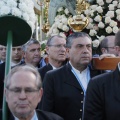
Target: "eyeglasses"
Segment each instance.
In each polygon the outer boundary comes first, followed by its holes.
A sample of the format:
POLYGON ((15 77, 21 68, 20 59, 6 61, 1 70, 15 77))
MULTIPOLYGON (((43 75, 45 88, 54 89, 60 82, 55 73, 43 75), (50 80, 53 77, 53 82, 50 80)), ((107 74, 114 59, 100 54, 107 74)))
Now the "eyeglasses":
POLYGON ((63 44, 60 44, 56 45, 47 45, 49 46, 53 46, 60 49, 60 48, 64 47, 65 49, 66 47, 65 43, 63 46, 63 44))
POLYGON ((115 49, 114 45, 113 47, 104 47, 107 48, 115 49))
POLYGON ((8 88, 6 89, 8 90, 14 94, 16 95, 20 95, 23 90, 26 95, 30 95, 34 93, 39 91, 39 89, 27 88, 24 89, 20 88, 10 88, 12 89, 8 88))

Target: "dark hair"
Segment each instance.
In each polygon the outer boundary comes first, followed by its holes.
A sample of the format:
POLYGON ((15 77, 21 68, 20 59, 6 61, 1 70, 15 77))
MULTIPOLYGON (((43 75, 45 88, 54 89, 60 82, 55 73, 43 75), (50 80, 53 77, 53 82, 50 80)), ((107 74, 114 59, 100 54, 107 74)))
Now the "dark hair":
POLYGON ((74 33, 73 33, 67 37, 67 40, 66 47, 70 48, 71 47, 74 40, 75 39, 81 37, 87 37, 92 41, 91 37, 86 33, 84 32, 76 32, 74 33))
POLYGON ((51 45, 51 44, 55 37, 62 38, 63 38, 63 37, 59 35, 55 35, 51 37, 47 40, 46 46, 47 44, 47 46, 51 45))
POLYGON ((120 29, 115 35, 115 46, 120 46, 120 29))

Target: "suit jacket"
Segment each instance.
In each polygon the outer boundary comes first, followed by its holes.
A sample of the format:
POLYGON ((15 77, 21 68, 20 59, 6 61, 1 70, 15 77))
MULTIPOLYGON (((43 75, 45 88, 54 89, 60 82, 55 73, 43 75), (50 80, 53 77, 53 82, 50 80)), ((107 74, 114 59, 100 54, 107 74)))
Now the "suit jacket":
MULTIPOLYGON (((45 111, 40 110, 36 110, 37 115, 38 119, 39 120, 63 120, 63 118, 53 113, 52 113, 45 111)), ((8 120, 15 120, 15 119, 11 113, 9 113, 8 118, 8 120)), ((2 111, 0 111, 0 116, 0 120, 2 120, 2 116, 1 115, 2 115, 2 111)))
MULTIPOLYGON (((43 87, 44 91, 43 95, 42 108, 44 110, 53 112, 59 115, 65 119, 63 120, 77 120, 82 119, 83 103, 84 94, 82 89, 73 73, 72 74, 71 67, 71 66, 68 62, 66 65, 56 70, 53 70, 46 73, 43 83, 43 87)), ((90 70, 90 74, 92 78, 94 76, 100 74, 100 72, 92 70, 90 70)))
POLYGON ((95 77, 90 80, 86 94, 86 97, 84 111, 84 120, 120 120, 120 73, 117 66, 115 71, 103 74, 95 77))
POLYGON ((49 70, 53 70, 53 68, 49 63, 43 67, 38 69, 38 71, 40 74, 42 81, 43 81, 45 75, 49 70))
POLYGON ((3 94, 4 84, 4 80, 5 66, 5 62, 1 64, 0 65, 0 109, 2 108, 3 98, 3 94))

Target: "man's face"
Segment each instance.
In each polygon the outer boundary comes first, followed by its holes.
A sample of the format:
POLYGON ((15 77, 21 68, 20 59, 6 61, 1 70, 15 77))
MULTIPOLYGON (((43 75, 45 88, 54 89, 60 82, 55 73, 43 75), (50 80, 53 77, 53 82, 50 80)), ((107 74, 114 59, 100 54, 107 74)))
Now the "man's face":
POLYGON ((22 57, 22 53, 21 46, 17 46, 19 47, 12 47, 12 61, 14 62, 15 61, 19 62, 20 61, 22 57))
POLYGON ((25 118, 23 119, 30 117, 31 119, 32 115, 33 117, 34 111, 37 105, 40 101, 42 96, 42 89, 39 90, 36 84, 36 76, 32 73, 29 71, 17 71, 16 74, 15 72, 11 78, 10 85, 5 91, 6 95, 6 100, 8 104, 10 110, 14 115, 20 119, 25 118))
POLYGON ((75 68, 77 66, 81 66, 88 65, 89 64, 92 58, 92 45, 90 44, 92 44, 90 39, 87 37, 81 37, 74 39, 71 47, 69 50, 69 54, 68 52, 70 59, 70 60, 72 64, 75 68))
POLYGON ((65 49, 66 44, 66 40, 63 38, 61 38, 55 37, 51 43, 51 45, 49 46, 47 46, 47 52, 49 56, 49 60, 50 59, 53 61, 60 61, 60 62, 65 60, 66 58, 66 47, 65 49))
POLYGON ((29 63, 35 66, 38 65, 39 61, 40 62, 41 55, 40 48, 40 44, 32 44, 29 46, 28 47, 26 51, 24 56, 26 64, 27 63, 29 63))
POLYGON ((0 45, 0 56, 1 58, 0 59, 3 61, 5 61, 6 57, 6 47, 2 45, 0 45))

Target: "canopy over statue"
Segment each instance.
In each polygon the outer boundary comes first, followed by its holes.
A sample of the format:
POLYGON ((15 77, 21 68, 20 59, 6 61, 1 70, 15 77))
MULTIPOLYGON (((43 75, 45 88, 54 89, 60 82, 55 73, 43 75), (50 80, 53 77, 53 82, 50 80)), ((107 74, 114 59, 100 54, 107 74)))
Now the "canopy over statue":
POLYGON ((55 17, 57 12, 57 9, 60 7, 64 7, 68 8, 69 12, 74 15, 77 14, 75 12, 76 0, 50 0, 50 2, 48 16, 49 22, 51 26, 54 22, 55 17))

